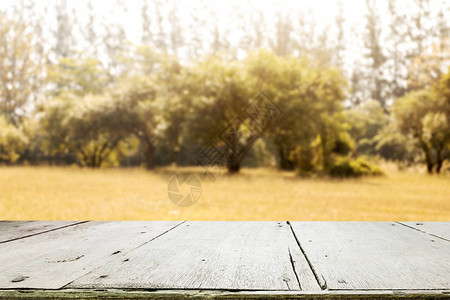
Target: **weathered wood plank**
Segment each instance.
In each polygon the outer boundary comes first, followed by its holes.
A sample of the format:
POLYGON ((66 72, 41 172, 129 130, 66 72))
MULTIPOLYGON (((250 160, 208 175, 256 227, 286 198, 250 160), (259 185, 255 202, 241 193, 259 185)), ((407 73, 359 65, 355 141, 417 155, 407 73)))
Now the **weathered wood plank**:
POLYGON ((292 234, 287 224, 279 222, 187 222, 156 240, 126 254, 117 256, 113 260, 70 284, 69 288, 134 288, 157 289, 214 289, 237 290, 300 290, 302 283, 311 290, 320 289, 292 234))
POLYGON ((69 221, 0 221, 0 243, 2 243, 39 234, 77 224, 83 222, 69 221))
POLYGON ((450 242, 450 222, 397 222, 416 229, 446 240, 450 242))
POLYGON ((402 299, 413 300, 436 299, 449 299, 450 295, 448 291, 444 290, 406 290, 384 291, 369 291, 365 290, 345 291, 280 291, 236 291, 214 290, 153 290, 149 291, 143 290, 125 290, 113 289, 101 290, 79 289, 63 289, 61 290, 9 290, 11 291, 0 290, 0 299, 19 299, 23 300, 32 299, 46 300, 63 299, 170 299, 256 299, 306 299, 310 300, 331 299, 335 300, 358 299, 402 299))
POLYGON ((57 289, 62 287, 106 262, 119 253, 126 253, 144 244, 179 225, 182 222, 88 222, 45 233, 6 243, 0 244, 0 288, 7 288, 11 289, 26 288, 57 289))
POLYGON ((378 222, 292 222, 291 225, 301 246, 319 278, 323 278, 326 282, 327 287, 332 290, 395 289, 450 289, 450 243, 436 238, 396 223, 378 222))

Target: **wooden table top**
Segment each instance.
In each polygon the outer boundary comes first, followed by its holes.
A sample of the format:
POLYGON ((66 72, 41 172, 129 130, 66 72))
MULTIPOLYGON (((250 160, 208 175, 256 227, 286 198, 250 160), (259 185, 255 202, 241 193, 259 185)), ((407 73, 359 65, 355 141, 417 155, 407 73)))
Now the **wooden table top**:
POLYGON ((397 297, 422 298, 450 298, 450 222, 245 222, 133 221, 108 222, 86 221, 2 221, 0 225, 0 299, 21 298, 103 298, 107 299, 128 298, 259 298, 393 298, 397 297))

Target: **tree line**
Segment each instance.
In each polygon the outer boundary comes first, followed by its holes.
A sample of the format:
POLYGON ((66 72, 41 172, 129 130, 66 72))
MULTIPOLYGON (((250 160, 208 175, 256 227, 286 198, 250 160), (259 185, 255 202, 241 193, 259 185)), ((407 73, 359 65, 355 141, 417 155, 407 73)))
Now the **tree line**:
MULTIPOLYGON (((441 171, 445 161, 449 159, 450 77, 448 68, 448 7, 435 1, 416 0, 416 11, 406 13, 392 1, 388 2, 389 24, 380 25, 378 2, 366 0, 365 29, 360 34, 365 50, 362 61, 347 69, 345 36, 349 35, 342 6, 336 13, 335 35, 341 38, 331 42, 326 28, 320 31, 313 20, 301 19, 300 24, 294 24, 294 16, 277 13, 273 24, 268 24, 257 10, 240 18, 248 21, 242 30, 248 33, 245 44, 234 47, 220 31, 224 28, 213 27, 211 45, 205 50, 202 34, 195 35, 188 43, 176 16, 179 8, 173 2, 141 1, 142 36, 140 45, 128 43, 124 28, 118 23, 106 25, 98 20, 91 2, 87 2, 88 19, 81 33, 88 50, 84 51, 74 34, 74 25, 66 1, 55 2, 53 9, 57 24, 51 31, 38 22, 40 13, 33 1, 21 1, 8 11, 0 11, 0 129, 0 159, 3 164, 32 163, 77 164, 90 167, 144 165, 148 168, 175 163, 179 165, 192 165, 196 154, 211 142, 225 153, 225 165, 230 172, 238 172, 241 166, 277 166, 281 169, 296 170, 303 175, 316 173, 337 176, 356 176, 380 173, 379 169, 367 158, 377 157, 409 164, 424 162, 429 173, 441 171), (262 90, 282 110, 283 116, 254 141, 249 151, 237 157, 224 141, 214 138, 238 116, 242 117, 239 139, 246 139, 245 132, 252 120, 242 113, 262 90), (263 34, 264 26, 271 26, 277 30, 271 35, 263 34), (188 56, 179 53, 184 46, 188 56), (246 53, 243 58, 238 55, 243 49, 246 53), (17 18, 21 13, 29 18, 17 18)), ((203 14, 199 14, 191 33, 201 29, 203 14)), ((118 1, 115 9, 124 8, 125 3, 118 1)))

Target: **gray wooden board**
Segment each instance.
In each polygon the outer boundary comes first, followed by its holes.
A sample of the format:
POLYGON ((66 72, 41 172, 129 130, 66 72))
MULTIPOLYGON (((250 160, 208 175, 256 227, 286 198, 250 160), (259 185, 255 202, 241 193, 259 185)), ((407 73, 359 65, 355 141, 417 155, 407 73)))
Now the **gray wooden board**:
POLYGON ((118 255, 101 267, 71 283, 67 288, 123 288, 168 289, 211 289, 234 290, 298 290, 302 287, 312 291, 320 289, 308 264, 295 241, 288 225, 284 222, 186 222, 152 242, 130 252, 118 255))
POLYGON ((60 290, 0 290, 0 299, 20 299, 24 300, 31 299, 47 300, 64 299, 162 299, 227 299, 301 299, 316 300, 325 299, 341 300, 355 299, 372 299, 376 300, 385 299, 419 300, 430 299, 449 299, 450 295, 448 290, 379 290, 375 291, 357 290, 331 291, 327 290, 321 291, 236 291, 214 290, 138 290, 98 289, 94 290, 86 289, 62 289, 60 290))
POLYGON ((66 221, 0 221, 0 243, 8 242, 9 241, 22 238, 33 235, 43 233, 48 231, 55 230, 82 222, 66 221))
POLYGON ((412 227, 416 229, 441 238, 450 241, 450 222, 399 222, 399 223, 412 227))
POLYGON ((126 253, 140 246, 179 225, 182 222, 88 222, 9 242, 0 244, 0 288, 16 289, 21 288, 57 289, 66 285, 81 276, 100 266, 120 253, 126 253))
POLYGON ((330 290, 340 290, 353 289, 357 290, 392 289, 450 289, 450 243, 446 241, 396 223, 380 222, 292 222, 292 227, 299 241, 301 246, 319 278, 323 278, 330 290))

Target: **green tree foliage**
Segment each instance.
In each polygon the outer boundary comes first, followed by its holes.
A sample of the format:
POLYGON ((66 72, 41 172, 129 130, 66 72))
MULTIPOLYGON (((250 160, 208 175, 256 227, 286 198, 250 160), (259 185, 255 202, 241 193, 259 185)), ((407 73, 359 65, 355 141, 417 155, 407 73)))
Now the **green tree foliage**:
POLYGON ((123 134, 136 137, 139 141, 144 155, 145 163, 147 168, 153 168, 156 148, 161 137, 161 127, 163 118, 162 111, 162 104, 163 100, 159 97, 156 91, 155 84, 150 78, 138 76, 131 76, 121 80, 118 87, 113 92, 113 97, 116 99, 117 111, 120 115, 116 120, 118 126, 122 126, 123 134))
POLYGON ((109 97, 101 96, 88 96, 77 102, 77 106, 74 109, 73 114, 70 114, 66 125, 69 129, 69 147, 74 150, 81 159, 83 164, 92 167, 100 167, 102 163, 118 146, 120 141, 125 139, 129 134, 128 124, 132 121, 129 114, 124 113, 124 108, 121 104, 111 100, 109 97))
POLYGON ((338 177, 342 178, 349 177, 360 177, 364 175, 381 175, 382 171, 376 166, 368 162, 361 158, 354 160, 347 157, 339 157, 330 168, 328 173, 333 177, 338 177))
POLYGON ((443 75, 448 64, 449 22, 449 4, 431 0, 417 0, 405 11, 400 1, 392 0, 386 6, 367 0, 363 19, 354 22, 348 18, 348 5, 337 4, 335 17, 323 23, 312 9, 279 10, 275 3, 273 10, 251 5, 234 5, 228 20, 205 0, 198 0, 190 16, 184 16, 174 1, 141 0, 139 14, 128 9, 123 0, 115 0, 99 15, 101 5, 89 0, 80 6, 64 0, 49 5, 30 1, 20 1, 0 7, 0 101, 2 120, 2 161, 19 163, 29 159, 63 157, 72 163, 76 158, 81 165, 93 167, 120 164, 144 164, 149 168, 159 164, 191 165, 201 149, 210 144, 223 151, 228 172, 238 172, 242 165, 250 166, 278 164, 280 169, 296 169, 303 175, 314 173, 356 176, 369 173, 358 155, 379 155, 386 159, 410 162, 418 161, 418 152, 424 152, 429 171, 439 172, 448 155, 450 74, 443 75), (284 112, 281 118, 269 123, 263 132, 254 132, 250 125, 255 123, 245 111, 261 90, 284 112), (140 21, 142 35, 139 42, 122 21, 133 12, 140 21), (239 154, 230 149, 240 145, 252 146, 239 154), (347 91, 347 80, 353 87, 347 91))
POLYGON ((355 151, 360 154, 375 155, 377 142, 376 138, 381 131, 388 125, 390 121, 379 101, 371 100, 373 101, 368 101, 349 109, 345 113, 345 120, 349 123, 350 127, 349 133, 356 142, 356 146, 355 151))
POLYGON ((78 96, 83 96, 89 94, 100 94, 107 86, 109 77, 107 71, 103 69, 101 63, 97 60, 90 58, 61 58, 57 64, 48 65, 47 74, 47 81, 51 83, 50 88, 50 95, 57 96, 68 92, 73 93, 78 96))
POLYGON ((340 118, 342 117, 342 103, 345 97, 345 81, 339 72, 335 68, 314 66, 305 59, 296 59, 292 57, 281 57, 267 51, 258 51, 249 56, 246 62, 251 77, 254 82, 255 90, 262 89, 266 91, 272 99, 283 111, 283 117, 274 124, 267 134, 272 141, 276 148, 280 169, 293 169, 296 164, 291 155, 299 145, 304 148, 309 146, 314 140, 319 139, 322 156, 321 161, 321 167, 326 167, 329 161, 339 135, 340 118))
MULTIPOLYGON (((351 169, 349 177, 378 172, 367 163, 352 163, 359 154, 381 154, 385 158, 401 160, 412 155, 410 149, 403 144, 404 138, 398 133, 406 134, 411 127, 409 122, 399 127, 400 131, 394 135, 389 126, 389 118, 378 101, 367 102, 346 111, 342 106, 346 96, 346 82, 338 70, 302 59, 278 56, 269 51, 255 51, 243 61, 229 60, 219 57, 209 57, 184 67, 174 58, 156 53, 148 47, 136 48, 139 54, 132 60, 125 61, 128 70, 108 90, 97 87, 91 76, 100 77, 105 74, 94 60, 72 61, 73 68, 63 68, 54 73, 55 82, 60 82, 59 88, 51 92, 52 98, 45 104, 40 122, 45 136, 43 146, 47 153, 70 153, 76 156, 82 165, 98 167, 106 161, 118 160, 121 155, 128 155, 139 149, 146 167, 151 168, 157 163, 171 163, 192 164, 196 155, 202 148, 210 143, 225 153, 226 166, 231 173, 238 172, 248 152, 237 154, 231 149, 240 143, 244 145, 254 145, 253 134, 244 131, 252 121, 245 113, 245 109, 260 91, 264 90, 283 113, 283 117, 270 125, 264 133, 264 145, 268 144, 281 169, 296 169, 302 174, 318 173, 336 175, 351 169), (242 122, 236 126, 245 133, 237 140, 225 140, 220 134, 235 121, 237 116, 242 122), (366 167, 366 172, 358 172, 366 167)), ((425 114, 419 117, 422 128, 422 138, 430 148, 443 148, 430 156, 434 157, 439 171, 446 156, 442 132, 447 128, 442 113, 444 107, 440 104, 431 110, 434 114, 425 114)), ((399 105, 407 100, 398 100, 395 111, 396 119, 400 120, 400 112, 405 113, 404 119, 409 120, 412 104, 399 105)), ((444 95, 447 86, 444 79, 439 87, 425 93, 444 95)), ((423 103, 441 102, 448 98, 429 96, 423 103)), ((414 99, 422 97, 418 93, 408 97, 414 99)))
POLYGON ((18 128, 9 122, 4 116, 0 115, 0 162, 14 163, 18 160, 20 156, 25 150, 29 141, 28 137, 26 136, 21 128, 18 128))
MULTIPOLYGON (((156 71, 162 72, 161 62, 148 76, 141 74, 155 64, 156 60, 149 61, 147 52, 143 49, 138 57, 143 59, 136 62, 130 60, 124 62, 130 66, 140 66, 136 70, 127 75, 123 75, 107 92, 105 89, 107 77, 98 61, 91 59, 80 60, 70 59, 64 59, 51 70, 49 77, 57 85, 50 93, 53 98, 42 107, 43 115, 41 119, 41 126, 45 136, 43 145, 47 152, 54 153, 62 152, 75 154, 83 166, 98 167, 110 156, 116 153, 118 148, 124 149, 124 153, 128 152, 126 144, 130 141, 138 140, 145 159, 145 163, 148 168, 153 168, 155 150, 158 144, 162 123, 161 100, 156 92, 156 71)), ((169 73, 174 70, 165 70, 169 73)), ((162 94, 165 89, 161 87, 162 94)))
POLYGON ((81 165, 97 168, 116 150, 120 142, 126 139, 129 135, 130 130, 128 125, 134 121, 130 114, 124 113, 125 109, 125 105, 116 101, 113 97, 106 95, 96 96, 90 95, 82 97, 78 97, 71 94, 59 97, 47 102, 43 109, 44 113, 41 117, 41 128, 45 133, 43 147, 49 152, 53 154, 61 152, 75 154, 81 165))
POLYGON ((413 138, 424 154, 428 173, 435 171, 440 173, 444 160, 448 158, 450 150, 450 101, 448 96, 449 84, 449 76, 447 73, 434 88, 411 92, 395 102, 393 107, 394 113, 398 126, 402 133, 413 138))
POLYGON ((204 146, 211 142, 225 151, 228 168, 230 172, 235 172, 239 171, 242 160, 245 156, 237 154, 230 149, 237 146, 236 143, 248 144, 247 136, 242 138, 245 140, 234 140, 229 142, 234 144, 227 148, 223 139, 218 138, 219 134, 237 117, 243 115, 243 111, 245 107, 249 102, 254 94, 249 86, 250 80, 239 62, 235 61, 227 62, 220 58, 216 58, 210 57, 187 69, 183 74, 183 88, 177 98, 179 102, 185 109, 183 118, 186 126, 182 135, 183 143, 183 147, 193 147, 198 151, 204 146))
POLYGON ((7 14, 0 13, 0 110, 14 125, 18 126, 20 122, 20 118, 25 115, 25 105, 36 96, 41 84, 42 70, 40 58, 33 48, 34 34, 28 30, 26 25, 10 18, 5 15, 7 14))
POLYGON ((388 125, 381 129, 378 133, 372 140, 374 149, 368 152, 373 152, 378 155, 387 160, 392 161, 396 161, 400 163, 405 163, 409 165, 417 162, 421 152, 417 150, 415 146, 415 142, 400 132, 397 127, 394 123, 389 123, 388 125))

